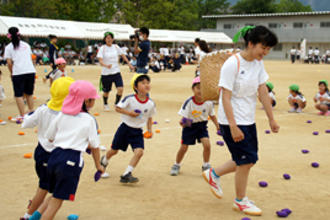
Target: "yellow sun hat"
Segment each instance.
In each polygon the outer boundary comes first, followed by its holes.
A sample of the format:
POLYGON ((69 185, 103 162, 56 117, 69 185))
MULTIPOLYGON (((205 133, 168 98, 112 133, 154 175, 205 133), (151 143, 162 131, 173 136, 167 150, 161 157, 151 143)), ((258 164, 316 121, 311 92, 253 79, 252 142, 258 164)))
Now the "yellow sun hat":
POLYGON ((55 80, 52 84, 51 89, 50 87, 51 98, 48 102, 47 104, 48 108, 49 108, 55 111, 61 111, 62 105, 64 100, 68 94, 70 85, 74 82, 74 79, 70 77, 60 77, 59 79, 55 80))
POLYGON ((135 83, 138 78, 142 76, 146 76, 149 80, 150 82, 150 77, 148 75, 144 74, 141 74, 138 73, 134 74, 131 80, 130 84, 133 90, 135 91, 135 83))

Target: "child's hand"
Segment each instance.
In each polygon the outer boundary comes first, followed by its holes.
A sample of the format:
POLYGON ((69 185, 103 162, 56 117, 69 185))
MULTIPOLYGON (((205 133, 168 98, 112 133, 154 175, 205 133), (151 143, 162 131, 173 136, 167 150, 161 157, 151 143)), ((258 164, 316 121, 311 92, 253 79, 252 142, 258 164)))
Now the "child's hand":
POLYGON ((133 117, 137 117, 141 114, 133 111, 131 112, 129 112, 129 116, 133 117))
POLYGON ((235 142, 239 142, 243 140, 244 140, 244 134, 238 126, 232 126, 234 127, 230 127, 232 137, 234 141, 235 142))
POLYGON ((179 121, 180 126, 183 127, 184 127, 184 126, 182 122, 183 121, 179 121))
POLYGON ((315 103, 317 102, 317 98, 314 97, 313 99, 315 103))
POLYGON ((110 64, 106 66, 109 70, 110 69, 112 68, 112 64, 110 64))
POLYGON ((324 102, 322 101, 326 100, 322 97, 319 98, 320 102, 324 102))
POLYGON ((278 133, 279 131, 280 126, 279 126, 275 120, 272 120, 269 122, 270 126, 270 127, 273 133, 278 133))

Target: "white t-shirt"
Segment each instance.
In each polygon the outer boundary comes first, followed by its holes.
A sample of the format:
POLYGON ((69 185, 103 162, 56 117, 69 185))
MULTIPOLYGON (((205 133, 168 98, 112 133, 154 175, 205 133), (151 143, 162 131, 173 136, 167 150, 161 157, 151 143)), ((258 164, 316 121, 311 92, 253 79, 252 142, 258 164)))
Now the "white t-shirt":
POLYGON ((4 59, 11 59, 13 62, 13 75, 20 75, 34 73, 36 72, 35 68, 34 68, 31 55, 32 55, 32 53, 30 45, 25 42, 21 40, 18 48, 14 49, 13 44, 11 43, 6 46, 4 55, 4 59))
POLYGON ((100 143, 100 139, 97 132, 98 128, 95 118, 88 113, 82 112, 74 116, 66 114, 60 112, 56 118, 52 121, 48 129, 45 134, 45 137, 50 140, 53 140, 53 144, 55 147, 59 147, 63 149, 70 149, 78 151, 85 152, 88 146, 90 146, 93 148, 98 148, 100 143))
POLYGON ((185 101, 185 102, 182 106, 178 114, 186 118, 192 119, 193 121, 193 123, 206 121, 208 120, 208 116, 213 116, 215 115, 213 103, 210 101, 206 101, 202 103, 198 103, 196 102, 194 97, 190 97, 190 98, 185 101))
POLYGON ((133 111, 137 110, 141 111, 140 115, 136 117, 132 117, 125 114, 121 114, 121 120, 127 125, 133 128, 143 128, 146 124, 149 118, 153 116, 156 113, 156 109, 155 104, 150 98, 147 98, 143 103, 142 101, 138 99, 137 95, 131 95, 126 96, 122 101, 120 101, 117 105, 117 107, 124 109, 128 111, 133 111))
MULTIPOLYGON (((325 92, 325 93, 321 95, 320 92, 318 92, 315 97, 318 101, 319 101, 321 97, 325 99, 330 99, 330 92, 325 92)), ((330 104, 330 102, 326 100, 325 100, 320 103, 324 104, 330 104)))
POLYGON ((103 63, 107 65, 111 64, 112 66, 110 69, 105 67, 102 67, 102 75, 113 75, 120 72, 119 63, 119 55, 120 57, 123 53, 123 52, 119 46, 115 44, 112 44, 111 47, 104 45, 100 48, 97 54, 97 58, 101 58, 103 59, 103 63))
POLYGON ((169 49, 167 48, 163 48, 163 55, 165 56, 169 56, 169 49))
POLYGON ((317 56, 320 54, 320 51, 317 49, 314 50, 314 55, 317 56))
POLYGON ((275 101, 276 101, 276 99, 274 93, 271 91, 268 93, 270 98, 275 101))
POLYGON ((306 100, 304 96, 302 95, 298 95, 294 96, 291 94, 289 94, 288 99, 292 99, 293 101, 300 100, 303 102, 307 101, 306 100))
POLYGON ((308 54, 309 55, 313 55, 313 49, 309 49, 308 54))
MULTIPOLYGON (((258 89, 260 85, 266 82, 269 77, 264 67, 263 61, 254 60, 250 62, 242 58, 240 54, 236 54, 239 60, 239 70, 238 67, 238 60, 234 55, 227 59, 221 69, 221 75, 220 79, 219 86, 232 91, 231 103, 232 105, 234 117, 237 125, 251 125, 255 123, 255 116, 257 93, 258 89)), ((218 121, 220 124, 229 125, 224 109, 222 99, 222 91, 219 98, 218 121)))
POLYGON ((195 56, 197 57, 200 53, 201 51, 199 47, 197 47, 199 46, 195 47, 194 52, 195 50, 195 56))
POLYGON ((329 57, 330 53, 330 50, 327 50, 326 52, 326 56, 327 54, 329 57))
POLYGON ((128 48, 125 46, 120 49, 122 49, 122 53, 125 55, 128 55, 127 51, 128 53, 128 48))
POLYGON ((57 69, 55 70, 48 76, 54 80, 58 79, 58 78, 67 76, 67 75, 66 71, 63 72, 59 69, 57 69))
POLYGON ((40 106, 32 113, 26 114, 24 117, 23 123, 22 124, 22 128, 32 128, 37 126, 38 128, 38 140, 41 145, 47 152, 51 152, 55 147, 54 147, 53 143, 49 142, 48 138, 45 137, 45 134, 52 121, 53 121, 60 112, 49 109, 46 104, 44 104, 40 106))
POLYGON ((297 53, 296 49, 291 49, 290 52, 291 55, 296 55, 296 51, 297 53))

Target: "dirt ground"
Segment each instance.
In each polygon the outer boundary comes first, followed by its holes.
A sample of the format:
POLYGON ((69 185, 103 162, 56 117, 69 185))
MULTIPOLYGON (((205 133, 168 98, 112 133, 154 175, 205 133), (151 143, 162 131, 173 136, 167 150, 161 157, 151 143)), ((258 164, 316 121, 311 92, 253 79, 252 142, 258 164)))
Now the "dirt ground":
MULTIPOLYGON (((184 66, 182 71, 175 73, 169 72, 151 75, 152 83, 151 97, 157 104, 157 114, 154 119, 158 124, 153 127, 161 131, 150 140, 146 140, 145 155, 133 174, 141 179, 137 185, 124 186, 119 183, 119 176, 124 172, 132 155, 131 151, 119 154, 111 160, 107 170, 110 174, 110 178, 94 182, 93 177, 95 170, 91 156, 85 154, 85 164, 76 196, 76 202, 65 202, 55 219, 65 219, 70 214, 77 214, 82 219, 121 219, 150 220, 212 219, 239 220, 245 216, 232 210, 232 204, 234 197, 234 175, 230 174, 221 178, 224 196, 220 201, 210 193, 209 187, 204 181, 201 174, 202 156, 202 145, 191 146, 184 160, 180 175, 176 177, 169 176, 169 172, 180 144, 181 132, 178 122, 180 118, 177 113, 183 102, 191 95, 191 83, 194 73, 194 66, 184 66), (167 118, 170 122, 166 123, 167 118)), ((326 134, 325 130, 330 128, 330 117, 318 116, 312 99, 318 90, 317 81, 324 78, 330 81, 330 65, 317 65, 291 64, 287 62, 265 61, 266 68, 274 85, 278 104, 274 110, 275 117, 281 127, 279 134, 265 134, 265 130, 269 128, 266 116, 258 102, 256 118, 259 138, 260 159, 249 175, 248 195, 263 211, 262 217, 249 217, 253 219, 277 219, 274 211, 289 207, 293 211, 288 219, 330 219, 330 159, 330 134, 326 134), (302 114, 289 114, 287 101, 288 87, 291 83, 298 83, 307 100, 307 107, 302 114), (269 185, 267 188, 260 188, 257 183, 262 180, 267 181, 269 185), (311 168, 311 162, 320 162, 320 168, 311 168), (282 176, 285 172, 291 175, 291 180, 284 180, 282 176), (310 149, 310 154, 301 154, 302 149, 310 149), (318 136, 311 135, 313 131, 320 131, 318 136), (306 120, 312 120, 312 124, 307 124, 306 120)), ((37 137, 33 129, 26 129, 24 137, 16 134, 22 130, 18 124, 8 122, 6 126, 0 126, 0 216, 4 219, 17 219, 25 213, 28 200, 34 195, 37 183, 33 159, 24 159, 22 154, 34 151, 37 141, 37 137)), ((103 112, 101 98, 90 112, 100 114, 97 118, 101 131, 101 143, 109 148, 115 131, 120 123, 119 114, 113 111, 103 112)), ((5 89, 7 97, 0 109, 1 118, 7 120, 8 116, 18 115, 7 67, 1 67, 3 74, 1 83, 5 89)), ((209 122, 209 131, 212 147, 211 164, 216 167, 231 158, 226 147, 220 147, 215 144, 219 137, 213 124, 209 122)), ((72 78, 88 80, 98 87, 100 67, 94 66, 68 67, 67 71, 72 78)), ((49 97, 49 86, 43 83, 41 77, 45 74, 43 69, 50 67, 37 67, 38 78, 36 83, 35 96, 36 94, 35 107, 42 105, 49 97)), ((129 83, 132 74, 125 65, 121 68, 125 86, 125 95, 132 93, 129 83)), ((109 101, 113 104, 115 93, 112 93, 109 101)))

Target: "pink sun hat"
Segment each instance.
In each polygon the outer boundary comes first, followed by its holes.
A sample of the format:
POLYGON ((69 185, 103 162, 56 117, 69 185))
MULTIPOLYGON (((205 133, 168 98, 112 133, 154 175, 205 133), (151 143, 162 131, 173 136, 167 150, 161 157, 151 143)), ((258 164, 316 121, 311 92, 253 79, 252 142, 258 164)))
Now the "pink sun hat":
POLYGON ((58 65, 62 64, 66 64, 66 63, 65 59, 61 57, 62 58, 58 58, 55 60, 55 64, 58 65))
POLYGON ((200 83, 200 76, 197 76, 197 77, 193 79, 192 84, 195 84, 200 83))
POLYGON ((69 93, 68 95, 63 102, 62 111, 64 114, 75 115, 79 114, 81 111, 84 100, 89 99, 96 99, 100 97, 97 93, 97 91, 93 85, 90 82, 82 80, 79 80, 73 83, 72 83, 69 89, 69 93))

